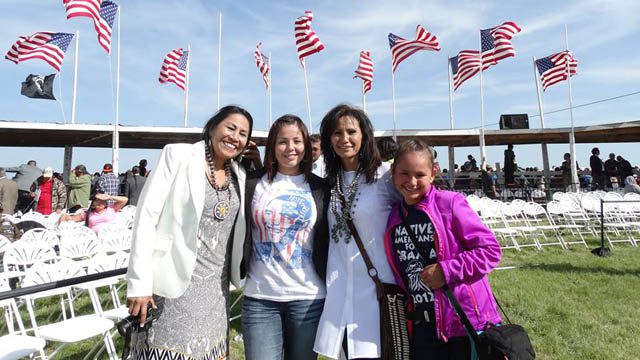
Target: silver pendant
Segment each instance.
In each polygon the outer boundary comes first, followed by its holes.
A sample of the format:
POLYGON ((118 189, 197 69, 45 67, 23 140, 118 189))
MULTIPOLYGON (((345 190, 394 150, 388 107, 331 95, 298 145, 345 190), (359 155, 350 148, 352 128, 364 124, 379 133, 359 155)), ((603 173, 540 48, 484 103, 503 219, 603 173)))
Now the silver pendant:
POLYGON ((227 216, 230 210, 230 206, 228 201, 224 200, 219 200, 215 203, 214 207, 213 212, 216 219, 220 221, 224 220, 227 216))

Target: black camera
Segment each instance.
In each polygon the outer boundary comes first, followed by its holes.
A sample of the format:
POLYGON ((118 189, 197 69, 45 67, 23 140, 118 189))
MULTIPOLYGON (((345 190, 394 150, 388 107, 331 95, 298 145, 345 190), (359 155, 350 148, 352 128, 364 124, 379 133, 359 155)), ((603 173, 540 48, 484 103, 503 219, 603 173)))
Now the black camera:
MULTIPOLYGON (((140 315, 136 316, 130 315, 117 323, 117 329, 120 335, 124 337, 128 334, 130 334, 132 330, 137 331, 140 327, 140 315)), ((144 323, 144 328, 146 328, 156 320, 157 316, 157 310, 155 309, 149 304, 147 307, 147 316, 144 323)))
MULTIPOLYGON (((122 354, 122 359, 124 360, 128 359, 129 354, 130 350, 130 345, 133 332, 140 330, 140 316, 133 316, 131 315, 118 322, 116 326, 118 332, 124 339, 123 349, 122 354)), ((147 329, 157 319, 158 315, 158 310, 154 309, 149 303, 147 306, 147 316, 144 322, 144 329, 147 329)))

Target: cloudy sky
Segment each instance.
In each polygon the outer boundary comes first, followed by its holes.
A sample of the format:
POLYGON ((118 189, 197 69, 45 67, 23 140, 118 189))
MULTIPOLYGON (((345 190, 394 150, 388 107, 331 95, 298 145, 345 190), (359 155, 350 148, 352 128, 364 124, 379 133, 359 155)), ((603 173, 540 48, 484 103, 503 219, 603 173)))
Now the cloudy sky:
MULTIPOLYGON (((512 40, 518 54, 484 72, 485 119, 488 129, 497 129, 500 113, 529 113, 531 127, 540 127, 531 57, 544 57, 565 48, 564 24, 568 25, 570 47, 579 61, 578 75, 572 78, 574 106, 639 91, 640 25, 637 21, 640 5, 637 1, 476 1, 428 1, 250 1, 142 0, 120 3, 122 13, 121 89, 121 125, 183 126, 184 93, 172 84, 160 85, 157 80, 162 59, 170 49, 192 46, 189 126, 200 127, 216 109, 218 65, 222 65, 221 104, 237 103, 245 107, 253 114, 257 129, 264 129, 268 123, 266 90, 252 57, 256 42, 263 42, 263 52, 272 54, 273 117, 289 112, 307 118, 303 76, 296 54, 292 22, 306 10, 314 10, 313 28, 327 49, 307 59, 314 131, 325 113, 336 104, 346 102, 360 105, 361 82, 353 77, 360 50, 368 49, 375 64, 373 89, 367 94, 367 110, 377 130, 392 129, 390 53, 387 38, 389 31, 408 39, 414 37, 417 23, 439 37, 441 52, 419 52, 400 64, 395 74, 398 128, 442 129, 449 128, 447 58, 464 49, 477 49, 478 29, 492 27, 510 19, 524 30, 512 40), (218 14, 223 13, 222 63, 218 64, 218 14)), ((115 56, 115 34, 112 54, 109 58, 98 44, 91 20, 85 17, 67 20, 61 0, 1 0, 0 5, 0 44, 6 52, 18 36, 46 30, 65 32, 80 31, 77 123, 110 124, 114 118, 115 56)), ((39 59, 16 64, 0 61, 0 120, 62 123, 70 120, 74 46, 70 46, 61 74, 62 108, 59 102, 27 99, 19 94, 20 84, 29 73, 48 74, 54 70, 39 59)), ((640 109, 639 95, 632 96, 574 109, 575 126, 638 120, 640 109)), ((480 124, 479 80, 477 76, 463 84, 454 95, 455 128, 477 128, 480 124)), ((0 166, 18 165, 32 158, 60 170, 63 162, 62 149, 0 148, 0 166)), ((92 172, 111 159, 110 149, 75 148, 73 164, 84 163, 92 172)), ((545 110, 551 111, 568 107, 567 82, 550 87, 544 95, 545 110)), ((519 166, 541 166, 540 147, 531 145, 515 147, 519 166)), ((640 160, 636 144, 601 144, 601 153, 618 152, 637 166, 640 160)), ((159 151, 146 150, 122 150, 121 169, 133 165, 144 156, 154 163, 159 151)), ((570 124, 569 111, 546 115, 546 127, 564 127, 570 124)), ((568 145, 550 146, 551 165, 559 164, 568 145)), ((581 166, 587 166, 591 144, 579 144, 577 158, 581 166)), ((489 163, 502 162, 502 146, 487 148, 489 163)), ((463 148, 456 152, 456 162, 461 163, 468 153, 479 157, 479 148, 463 148)), ((439 161, 447 165, 446 150, 441 148, 439 161)))

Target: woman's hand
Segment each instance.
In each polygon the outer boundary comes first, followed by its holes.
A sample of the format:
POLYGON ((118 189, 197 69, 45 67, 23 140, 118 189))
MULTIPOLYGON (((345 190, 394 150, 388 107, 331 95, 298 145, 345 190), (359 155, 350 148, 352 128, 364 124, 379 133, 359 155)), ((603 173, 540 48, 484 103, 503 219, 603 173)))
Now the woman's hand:
POLYGON ((422 280, 429 288, 433 290, 438 289, 445 285, 445 281, 444 276, 442 269, 440 265, 436 263, 437 264, 432 264, 425 267, 421 273, 420 276, 422 280))
POLYGON ((139 316, 140 320, 140 327, 144 327, 144 323, 146 319, 147 315, 147 305, 151 304, 152 308, 156 309, 157 308, 154 301, 152 296, 143 296, 141 297, 131 297, 127 298, 127 306, 129 309, 129 314, 133 316, 139 316))
POLYGON ((95 195, 95 198, 99 200, 107 201, 111 199, 111 196, 105 193, 100 193, 95 195))

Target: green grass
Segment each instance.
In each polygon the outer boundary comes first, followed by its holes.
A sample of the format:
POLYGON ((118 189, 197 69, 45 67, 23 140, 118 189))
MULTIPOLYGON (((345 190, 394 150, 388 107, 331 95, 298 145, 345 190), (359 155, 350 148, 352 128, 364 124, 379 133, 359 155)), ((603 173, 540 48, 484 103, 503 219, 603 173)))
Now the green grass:
MULTIPOLYGON (((554 247, 545 247, 540 252, 530 247, 521 251, 505 250, 501 266, 515 266, 515 269, 494 271, 489 277, 495 294, 513 322, 524 326, 528 331, 539 359, 634 359, 640 357, 640 279, 640 249, 624 245, 614 247, 613 256, 602 258, 592 255, 586 247, 574 246, 567 251, 554 247)), ((65 359, 81 359, 98 339, 94 339, 65 348, 56 358, 65 359)), ((243 359, 243 344, 232 340, 241 331, 239 318, 231 323, 231 359, 243 359)), ((92 311, 88 297, 82 296, 75 304, 80 313, 92 311)), ((44 317, 50 311, 48 305, 39 312, 39 318, 44 317)), ((114 339, 119 349, 123 346, 117 334, 114 339)), ((0 322, 0 332, 6 332, 6 327, 0 322)), ((240 309, 237 305, 233 310, 233 315, 238 314, 240 309)), ((590 241, 590 247, 596 247, 596 241, 590 241)), ((30 324, 25 315, 26 325, 30 324)))

